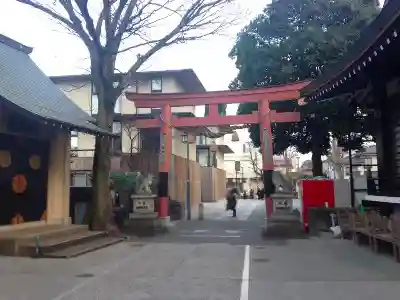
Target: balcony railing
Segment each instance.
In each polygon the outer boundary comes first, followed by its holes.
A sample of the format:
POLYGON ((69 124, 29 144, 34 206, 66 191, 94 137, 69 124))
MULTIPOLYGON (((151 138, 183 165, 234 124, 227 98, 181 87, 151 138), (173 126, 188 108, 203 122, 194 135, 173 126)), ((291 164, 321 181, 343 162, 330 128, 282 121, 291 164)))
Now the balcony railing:
POLYGON ((71 149, 70 154, 71 152, 71 157, 94 157, 94 149, 71 149))

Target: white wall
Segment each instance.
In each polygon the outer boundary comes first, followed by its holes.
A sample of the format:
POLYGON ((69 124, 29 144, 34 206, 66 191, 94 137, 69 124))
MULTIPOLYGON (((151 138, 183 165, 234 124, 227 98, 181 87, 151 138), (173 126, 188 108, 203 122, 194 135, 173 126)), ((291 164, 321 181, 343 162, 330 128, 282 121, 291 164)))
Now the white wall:
MULTIPOLYGON (((90 82, 74 82, 66 84, 67 83, 58 84, 61 90, 75 103, 83 110, 89 114, 92 112, 92 87, 90 82)), ((78 139, 74 138, 73 144, 80 150, 89 150, 87 151, 77 151, 78 156, 92 157, 95 146, 95 140, 94 136, 82 133, 78 133, 78 139)), ((151 112, 151 109, 141 108, 137 110, 133 102, 126 99, 124 94, 117 100, 121 103, 118 106, 121 114, 146 114, 151 112)), ((184 92, 183 87, 172 77, 162 76, 162 93, 177 93, 184 92)), ((131 125, 127 124, 122 124, 122 151, 126 153, 130 153, 130 141, 135 135, 131 125)), ((182 133, 174 129, 173 134, 173 138, 172 153, 182 157, 186 157, 186 145, 182 143, 181 138, 182 133)), ((132 86, 128 90, 136 91, 136 88, 139 93, 151 93, 151 80, 140 82, 137 88, 132 86)), ((187 106, 185 107, 173 107, 171 112, 186 112, 195 114, 195 106, 187 106)), ((189 159, 196 161, 196 147, 194 143, 189 146, 189 159)), ((134 150, 139 148, 139 139, 135 139, 134 150)))
MULTIPOLYGON (((181 93, 185 92, 183 88, 175 79, 171 77, 163 76, 162 79, 162 93, 181 93)), ((147 94, 151 93, 151 80, 139 83, 138 92, 139 93, 147 94)), ((184 112, 189 113, 195 113, 195 106, 184 106, 180 107, 172 107, 171 111, 174 113, 184 112)), ((137 111, 138 114, 146 114, 151 113, 151 108, 139 108, 137 111)), ((125 113, 127 112, 122 112, 125 113)))
POLYGON ((198 160, 199 164, 202 166, 208 166, 208 149, 199 149, 197 150, 198 154, 197 154, 199 159, 198 160))
MULTIPOLYGON (((208 166, 209 159, 208 154, 209 156, 209 152, 208 149, 197 149, 198 153, 198 161, 201 166, 208 166)), ((224 155, 225 154, 220 151, 216 151, 216 168, 224 170, 225 168, 225 164, 224 155)), ((213 159, 211 158, 210 158, 211 160, 213 159)))
MULTIPOLYGON (((187 145, 186 143, 182 143, 182 136, 184 133, 174 128, 172 133, 173 137, 172 146, 172 154, 185 158, 187 158, 187 145)), ((194 141, 193 143, 189 143, 189 159, 193 161, 196 161, 196 144, 194 141)))
MULTIPOLYGON (((260 173, 262 169, 262 156, 258 149, 251 147, 249 134, 247 129, 241 129, 237 131, 239 137, 239 141, 235 142, 232 141, 232 135, 225 135, 223 139, 219 139, 218 143, 223 143, 230 147, 234 152, 234 153, 225 154, 224 159, 224 169, 225 169, 227 178, 235 178, 236 174, 235 167, 235 161, 240 161, 241 166, 241 170, 238 174, 238 178, 242 178, 242 174, 244 179, 258 178, 260 177, 260 173), (253 162, 257 166, 255 167, 253 166, 253 162)), ((280 171, 284 174, 288 169, 285 167, 279 167, 280 164, 284 164, 285 160, 283 156, 274 156, 275 170, 280 171)), ((250 187, 250 184, 247 185, 250 187)))
POLYGON ((220 169, 224 170, 225 168, 225 154, 219 151, 216 152, 217 168, 220 169))
MULTIPOLYGON (((91 83, 87 82, 78 82, 72 82, 68 84, 64 83, 58 85, 63 92, 77 105, 84 111, 90 115, 91 115, 91 100, 92 90, 91 83)), ((94 148, 94 144, 95 138, 91 135, 83 133, 78 133, 78 138, 71 138, 75 141, 71 144, 71 148, 77 147, 77 149, 84 150, 89 150, 87 151, 78 151, 77 154, 79 156, 93 156, 93 151, 90 150, 94 148)))

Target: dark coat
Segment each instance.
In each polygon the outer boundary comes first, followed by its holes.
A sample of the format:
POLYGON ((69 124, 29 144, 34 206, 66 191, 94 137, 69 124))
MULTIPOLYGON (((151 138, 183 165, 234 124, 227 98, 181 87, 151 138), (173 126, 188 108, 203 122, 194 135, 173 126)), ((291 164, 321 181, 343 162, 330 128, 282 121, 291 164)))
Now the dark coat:
POLYGON ((226 197, 227 203, 226 209, 228 210, 232 210, 236 208, 237 202, 236 196, 237 190, 235 189, 230 189, 232 190, 228 190, 226 197))

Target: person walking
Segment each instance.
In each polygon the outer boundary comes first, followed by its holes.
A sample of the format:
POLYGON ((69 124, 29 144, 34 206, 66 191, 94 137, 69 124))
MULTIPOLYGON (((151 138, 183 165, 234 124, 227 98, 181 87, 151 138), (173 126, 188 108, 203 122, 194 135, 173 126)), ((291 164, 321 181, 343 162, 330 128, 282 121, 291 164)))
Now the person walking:
POLYGON ((238 192, 237 188, 231 188, 233 189, 228 189, 226 196, 227 204, 226 209, 228 210, 232 210, 233 214, 233 217, 236 217, 237 212, 236 210, 237 202, 237 198, 238 192))
POLYGON ((254 190, 251 188, 249 191, 249 195, 250 199, 254 199, 254 190))

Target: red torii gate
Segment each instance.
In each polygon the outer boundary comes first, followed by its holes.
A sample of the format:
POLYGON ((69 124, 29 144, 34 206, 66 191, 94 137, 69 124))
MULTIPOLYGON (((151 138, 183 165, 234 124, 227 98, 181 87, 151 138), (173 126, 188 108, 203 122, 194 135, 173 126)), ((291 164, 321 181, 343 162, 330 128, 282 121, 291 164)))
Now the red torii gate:
POLYGON ((249 90, 225 91, 194 93, 144 94, 126 92, 127 99, 135 103, 136 108, 161 108, 160 118, 154 119, 141 119, 133 122, 138 129, 145 128, 160 128, 161 132, 160 142, 159 185, 158 191, 159 201, 158 218, 163 219, 168 219, 168 175, 170 168, 170 161, 172 153, 172 127, 189 127, 235 125, 246 124, 259 124, 263 163, 263 180, 265 193, 266 211, 267 220, 273 211, 273 203, 271 197, 273 185, 272 174, 274 168, 273 155, 271 123, 290 122, 299 122, 301 113, 295 112, 285 112, 279 113, 269 108, 271 102, 294 100, 300 99, 300 89, 308 85, 310 81, 304 81, 296 83, 249 90), (218 104, 247 103, 258 103, 258 111, 247 115, 221 116, 218 111, 218 104), (198 105, 209 105, 209 112, 207 117, 176 117, 171 115, 171 107, 188 106, 195 106, 198 105))

